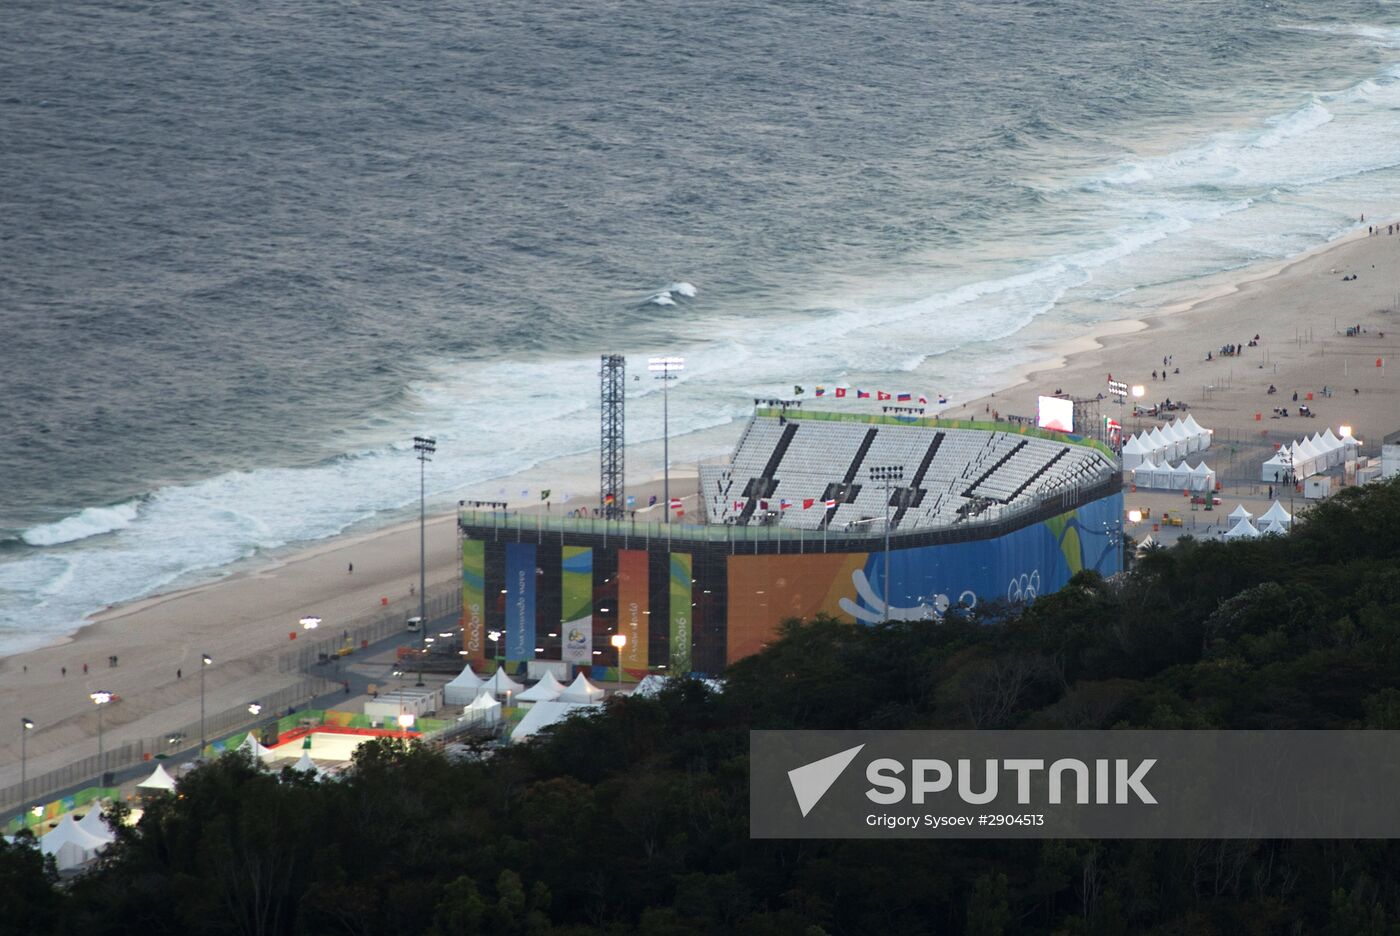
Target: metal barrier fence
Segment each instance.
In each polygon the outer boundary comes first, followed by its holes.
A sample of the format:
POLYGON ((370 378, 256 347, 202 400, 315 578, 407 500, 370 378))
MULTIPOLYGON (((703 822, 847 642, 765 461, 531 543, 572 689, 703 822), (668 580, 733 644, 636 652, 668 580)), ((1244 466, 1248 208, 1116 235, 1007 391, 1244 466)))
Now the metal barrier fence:
MULTIPOLYGON (((310 672, 319 663, 335 660, 346 653, 352 653, 396 633, 404 633, 406 617, 418 615, 419 604, 416 598, 411 601, 402 600, 371 614, 354 620, 338 628, 326 628, 331 633, 319 640, 298 641, 298 649, 281 654, 278 667, 280 672, 310 672)), ((445 616, 460 613, 462 605, 461 587, 455 581, 429 587, 426 603, 427 623, 445 616)))
MULTIPOLYGON (((127 741, 99 755, 92 755, 51 771, 28 778, 23 784, 17 783, 0 789, 0 811, 26 806, 54 793, 91 781, 100 782, 101 773, 120 771, 159 755, 174 755, 198 746, 201 723, 193 722, 158 737, 127 741)), ((300 704, 332 688, 325 679, 309 677, 281 690, 265 695, 259 699, 265 712, 273 713, 300 704)), ((260 723, 267 718, 251 716, 245 705, 206 715, 204 736, 211 738, 260 723)))

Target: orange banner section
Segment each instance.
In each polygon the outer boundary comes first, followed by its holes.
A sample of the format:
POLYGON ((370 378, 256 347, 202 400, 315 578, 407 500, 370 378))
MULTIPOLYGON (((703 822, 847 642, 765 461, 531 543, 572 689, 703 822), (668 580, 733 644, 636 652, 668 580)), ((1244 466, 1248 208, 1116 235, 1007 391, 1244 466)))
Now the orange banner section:
POLYGON ((640 550, 618 550, 618 629, 627 639, 622 658, 622 667, 629 670, 646 670, 648 666, 649 628, 648 553, 640 550))
POLYGON ((776 634, 779 623, 791 618, 810 619, 821 612, 847 621, 853 620, 838 606, 841 597, 855 597, 851 574, 865 566, 867 553, 842 553, 780 556, 732 556, 728 563, 728 616, 726 661, 730 663, 759 651, 776 634))

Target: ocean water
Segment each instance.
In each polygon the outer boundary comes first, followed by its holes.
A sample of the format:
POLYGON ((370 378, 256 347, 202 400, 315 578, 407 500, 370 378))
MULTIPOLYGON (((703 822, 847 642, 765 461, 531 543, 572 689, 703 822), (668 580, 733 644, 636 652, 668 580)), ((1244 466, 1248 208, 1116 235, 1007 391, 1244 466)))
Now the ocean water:
POLYGON ((201 578, 281 548, 401 519, 418 497, 412 435, 436 434, 440 450, 427 475, 433 503, 522 491, 503 479, 532 465, 556 498, 596 487, 583 456, 597 447, 597 355, 629 355, 629 477, 643 479, 659 470, 660 393, 643 371, 646 354, 685 354, 688 369, 670 392, 673 461, 716 456, 732 442, 753 398, 841 380, 962 398, 991 389, 1048 342, 1191 293, 1199 278, 1304 251, 1400 205, 1400 11, 1383 2, 1073 0, 747 3, 564 2, 63 3, 11 0, 0 42, 0 653, 69 634, 91 610, 201 578), (565 453, 581 456, 553 475, 547 463, 565 453))

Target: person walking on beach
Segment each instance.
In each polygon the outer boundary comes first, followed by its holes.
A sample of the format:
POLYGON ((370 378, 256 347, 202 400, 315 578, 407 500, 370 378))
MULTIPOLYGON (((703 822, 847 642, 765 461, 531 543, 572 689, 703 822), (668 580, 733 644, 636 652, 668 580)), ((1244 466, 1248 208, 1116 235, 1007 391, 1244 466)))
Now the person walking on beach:
POLYGON ((85 661, 82 666, 83 666, 83 674, 86 675, 88 674, 88 665, 85 661))
POLYGON ((182 670, 181 668, 177 668, 177 680, 181 680, 182 678, 182 670))
POLYGON ((353 562, 348 564, 348 570, 347 574, 353 574, 354 569, 353 562))
POLYGON ((61 676, 66 678, 66 666, 62 667, 61 668, 61 676))

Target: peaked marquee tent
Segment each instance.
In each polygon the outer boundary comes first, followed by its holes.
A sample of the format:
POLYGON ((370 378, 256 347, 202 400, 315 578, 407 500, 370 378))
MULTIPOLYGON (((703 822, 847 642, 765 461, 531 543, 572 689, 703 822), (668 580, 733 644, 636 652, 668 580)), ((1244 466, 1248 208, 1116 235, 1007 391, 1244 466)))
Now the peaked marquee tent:
POLYGON ((79 866, 95 858, 100 850, 109 843, 107 839, 98 837, 81 828, 73 818, 72 813, 67 813, 59 822, 57 826, 39 839, 40 851, 46 855, 54 855, 58 870, 68 870, 79 866))
POLYGON ((545 675, 533 686, 520 693, 516 697, 517 701, 533 703, 545 701, 551 701, 557 698, 564 692, 566 687, 558 681, 551 671, 546 671, 545 675))
POLYGON ((588 703, 602 700, 606 694, 604 690, 590 682, 581 671, 575 679, 558 697, 557 701, 567 703, 588 703))
POLYGON ((137 785, 138 790, 154 791, 175 792, 175 782, 164 769, 163 765, 158 764, 148 778, 137 785))
POLYGON ((472 669, 469 663, 460 674, 444 685, 444 703, 448 705, 466 705, 472 702, 480 693, 485 683, 472 669))
POLYGON ((562 720, 575 712, 585 713, 598 710, 601 706, 597 703, 574 703, 556 700, 540 702, 531 707, 512 732, 511 737, 512 742, 524 741, 541 730, 562 720))
POLYGON ((77 824, 79 829, 105 842, 113 841, 115 836, 102 819, 102 810, 99 802, 95 800, 89 805, 88 811, 77 824))
POLYGON ((1281 505, 1280 501, 1274 501, 1266 512, 1259 517, 1261 523, 1278 523, 1286 527, 1291 524, 1293 518, 1281 505))
POLYGON ((1228 540, 1239 539, 1252 539, 1257 538, 1261 535, 1259 530, 1251 523, 1249 519, 1240 519, 1228 532, 1224 534, 1224 538, 1228 540))
POLYGON ((507 693, 518 694, 524 689, 523 685, 509 677, 501 667, 485 684, 485 688, 499 697, 507 693))

